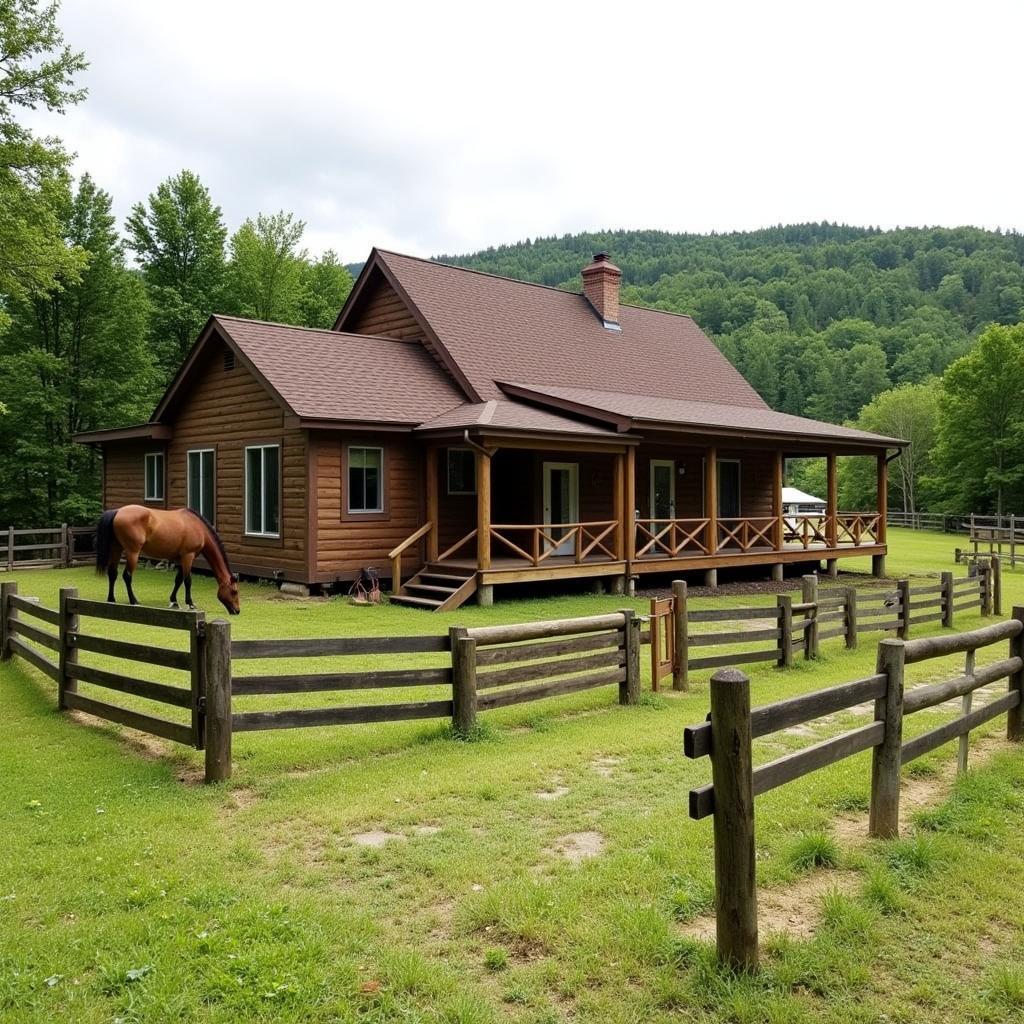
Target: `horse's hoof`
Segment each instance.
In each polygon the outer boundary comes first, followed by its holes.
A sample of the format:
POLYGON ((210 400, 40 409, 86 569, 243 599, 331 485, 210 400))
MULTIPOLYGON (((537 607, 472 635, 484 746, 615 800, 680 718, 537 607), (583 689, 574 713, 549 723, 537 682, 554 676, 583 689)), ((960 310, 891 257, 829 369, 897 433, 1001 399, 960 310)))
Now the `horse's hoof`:
POLYGON ((180 605, 176 602, 170 602, 169 604, 169 608, 171 609, 178 610, 180 605))
POLYGON ((188 604, 187 606, 188 610, 195 611, 199 610, 198 609, 194 604, 188 604))
POLYGON ((110 604, 116 603, 115 598, 111 597, 107 597, 107 603, 112 603, 110 604))

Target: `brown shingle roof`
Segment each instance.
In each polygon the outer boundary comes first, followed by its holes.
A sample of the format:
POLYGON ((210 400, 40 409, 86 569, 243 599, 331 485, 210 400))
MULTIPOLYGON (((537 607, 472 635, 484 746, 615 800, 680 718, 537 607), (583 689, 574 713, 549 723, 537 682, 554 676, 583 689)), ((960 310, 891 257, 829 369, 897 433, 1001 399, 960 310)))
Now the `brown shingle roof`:
POLYGON ((298 417, 325 420, 385 422, 413 425, 432 419, 465 403, 464 395, 420 344, 386 338, 288 326, 219 315, 213 319, 285 403, 298 417))
POLYGON ((568 434, 599 438, 604 437, 621 441, 621 436, 616 431, 523 403, 503 399, 477 403, 467 403, 421 425, 418 429, 424 431, 434 431, 486 427, 496 430, 568 434))
POLYGON ((711 401, 747 408, 767 409, 763 400, 690 317, 632 306, 620 307, 621 332, 605 329, 583 294, 517 281, 382 250, 374 252, 415 305, 449 355, 483 401, 502 396, 496 381, 509 380, 587 388, 607 387, 610 381, 630 393, 670 398, 711 401))
POLYGON ((640 395, 604 390, 507 382, 505 386, 509 393, 541 401, 549 400, 560 409, 571 410, 600 419, 614 419, 621 430, 635 423, 648 423, 716 428, 733 432, 747 432, 834 439, 838 441, 880 443, 903 446, 906 442, 851 428, 777 412, 767 407, 745 407, 701 401, 640 395))

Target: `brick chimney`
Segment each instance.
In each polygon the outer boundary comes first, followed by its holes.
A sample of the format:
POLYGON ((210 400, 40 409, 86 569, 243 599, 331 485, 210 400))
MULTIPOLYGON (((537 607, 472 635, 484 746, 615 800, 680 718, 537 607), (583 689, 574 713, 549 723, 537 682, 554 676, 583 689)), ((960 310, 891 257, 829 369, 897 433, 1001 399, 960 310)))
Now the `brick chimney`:
POLYGON ((594 255, 592 262, 582 270, 583 286, 584 294, 602 321, 604 327, 611 330, 621 330, 619 323, 619 299, 622 271, 612 263, 607 252, 599 252, 594 255))

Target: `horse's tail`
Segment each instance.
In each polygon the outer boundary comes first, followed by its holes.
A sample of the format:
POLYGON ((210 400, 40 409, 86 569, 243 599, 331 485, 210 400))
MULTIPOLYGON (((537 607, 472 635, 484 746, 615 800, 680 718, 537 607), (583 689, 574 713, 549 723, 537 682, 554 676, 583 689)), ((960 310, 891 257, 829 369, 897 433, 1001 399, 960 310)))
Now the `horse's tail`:
POLYGON ((108 510, 103 513, 97 524, 96 533, 96 572, 101 574, 107 571, 114 540, 114 520, 117 510, 108 510))

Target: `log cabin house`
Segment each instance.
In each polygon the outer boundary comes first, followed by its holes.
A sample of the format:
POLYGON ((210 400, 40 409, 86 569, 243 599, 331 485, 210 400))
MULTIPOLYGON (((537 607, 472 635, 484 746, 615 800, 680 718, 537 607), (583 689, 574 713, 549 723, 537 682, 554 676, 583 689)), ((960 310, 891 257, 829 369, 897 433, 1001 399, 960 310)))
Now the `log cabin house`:
POLYGON ((373 250, 332 330, 315 330, 212 315, 148 423, 78 435, 102 450, 104 507, 135 503, 196 508, 215 524, 237 572, 322 587, 354 579, 362 566, 378 566, 399 601, 426 608, 454 608, 471 596, 490 604, 495 586, 528 581, 607 578, 615 591, 644 574, 702 572, 713 586, 722 567, 764 567, 780 580, 786 565, 871 555, 876 575, 884 572, 887 463, 906 442, 772 411, 690 317, 619 303, 621 272, 603 252, 582 270, 582 294, 531 284, 381 250, 373 250), (827 458, 828 485, 825 514, 782 515, 784 459, 810 456, 827 458), (878 504, 870 511, 843 512, 837 508, 836 460, 839 455, 864 455, 877 460, 878 504))

